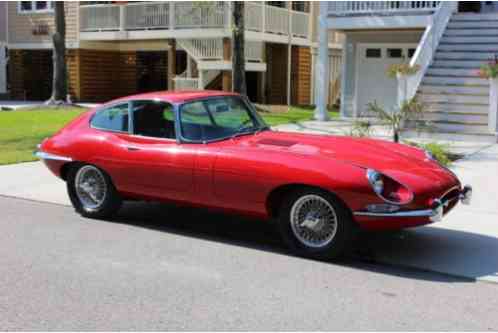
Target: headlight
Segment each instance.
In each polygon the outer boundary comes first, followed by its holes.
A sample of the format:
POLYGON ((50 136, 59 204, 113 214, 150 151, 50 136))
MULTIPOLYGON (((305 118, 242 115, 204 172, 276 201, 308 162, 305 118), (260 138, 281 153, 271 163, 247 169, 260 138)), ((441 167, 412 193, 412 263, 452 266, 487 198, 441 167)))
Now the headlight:
POLYGON ((384 186, 384 183, 382 179, 382 175, 376 171, 368 168, 367 173, 367 177, 373 189, 377 194, 381 194, 383 190, 384 186))
POLYGON ((413 193, 407 187, 393 179, 376 171, 372 169, 367 169, 367 178, 375 193, 382 199, 388 203, 395 204, 406 204, 410 202, 413 198, 413 193))

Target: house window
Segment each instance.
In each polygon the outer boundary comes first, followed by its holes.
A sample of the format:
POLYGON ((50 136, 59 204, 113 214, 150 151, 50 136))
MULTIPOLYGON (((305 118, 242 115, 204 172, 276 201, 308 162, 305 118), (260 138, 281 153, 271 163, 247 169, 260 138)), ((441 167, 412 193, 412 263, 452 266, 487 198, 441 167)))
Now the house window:
POLYGON ((398 48, 393 49, 389 48, 387 50, 387 54, 389 58, 401 58, 403 57, 403 53, 402 49, 398 48))
POLYGON ((370 48, 366 49, 366 58, 381 58, 381 49, 379 48, 370 48))
POLYGON ((412 48, 411 47, 408 51, 408 57, 411 59, 415 53, 416 49, 412 48))
POLYGON ((54 2, 52 1, 20 1, 19 4, 18 9, 19 13, 39 13, 52 12, 54 7, 54 2))

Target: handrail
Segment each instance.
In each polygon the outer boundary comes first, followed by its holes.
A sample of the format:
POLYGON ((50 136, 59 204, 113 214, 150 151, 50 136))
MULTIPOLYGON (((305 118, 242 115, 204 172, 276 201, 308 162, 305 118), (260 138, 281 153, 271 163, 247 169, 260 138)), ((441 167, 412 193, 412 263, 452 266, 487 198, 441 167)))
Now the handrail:
POLYGON ((436 11, 442 1, 331 1, 328 5, 328 14, 334 16, 358 15, 381 14, 386 14, 409 13, 433 11, 436 11))
POLYGON ((406 83, 406 98, 409 100, 415 96, 421 82, 431 64, 440 41, 453 13, 456 9, 457 3, 456 1, 444 1, 431 18, 431 22, 425 30, 421 40, 417 47, 415 52, 410 62, 410 67, 419 67, 419 68, 416 74, 408 76, 406 83))

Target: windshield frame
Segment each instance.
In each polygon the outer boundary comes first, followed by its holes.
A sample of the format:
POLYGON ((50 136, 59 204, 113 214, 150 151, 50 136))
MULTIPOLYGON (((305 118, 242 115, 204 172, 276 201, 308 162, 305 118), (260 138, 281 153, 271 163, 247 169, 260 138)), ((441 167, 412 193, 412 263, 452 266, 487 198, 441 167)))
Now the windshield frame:
MULTIPOLYGON (((211 96, 202 98, 198 98, 177 104, 176 105, 177 122, 178 126, 177 136, 180 142, 184 143, 197 144, 201 143, 204 144, 214 142, 222 141, 236 137, 236 136, 252 134, 261 131, 270 129, 270 127, 268 126, 257 112, 251 102, 245 96, 237 95, 220 95, 218 96, 211 96), (194 140, 183 137, 182 124, 182 120, 181 113, 184 106, 193 103, 219 99, 224 98, 234 98, 240 100, 246 108, 250 118, 252 119, 255 124, 252 128, 238 133, 235 133, 217 138, 206 140, 194 140)), ((208 109, 206 109, 210 117, 214 117, 209 109, 208 109)))

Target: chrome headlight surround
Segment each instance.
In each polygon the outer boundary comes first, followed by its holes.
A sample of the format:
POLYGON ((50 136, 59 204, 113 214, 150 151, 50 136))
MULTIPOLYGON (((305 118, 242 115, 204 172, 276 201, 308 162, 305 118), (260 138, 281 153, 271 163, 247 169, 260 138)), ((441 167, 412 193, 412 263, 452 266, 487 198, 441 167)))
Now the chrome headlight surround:
POLYGON ((428 160, 437 161, 433 154, 429 151, 427 150, 423 150, 425 151, 425 155, 428 160))
POLYGON ((373 190, 377 195, 380 198, 387 203, 393 205, 397 205, 397 206, 409 204, 413 199, 414 195, 410 188, 390 177, 386 176, 379 172, 375 170, 371 169, 367 169, 366 174, 368 180, 373 190), (401 201, 394 201, 389 199, 383 194, 384 190, 384 179, 389 182, 393 182, 408 191, 409 197, 407 200, 401 201))
POLYGON ((382 179, 382 174, 372 169, 367 169, 367 178, 374 191, 377 195, 381 196, 382 192, 384 188, 384 183, 382 179))

